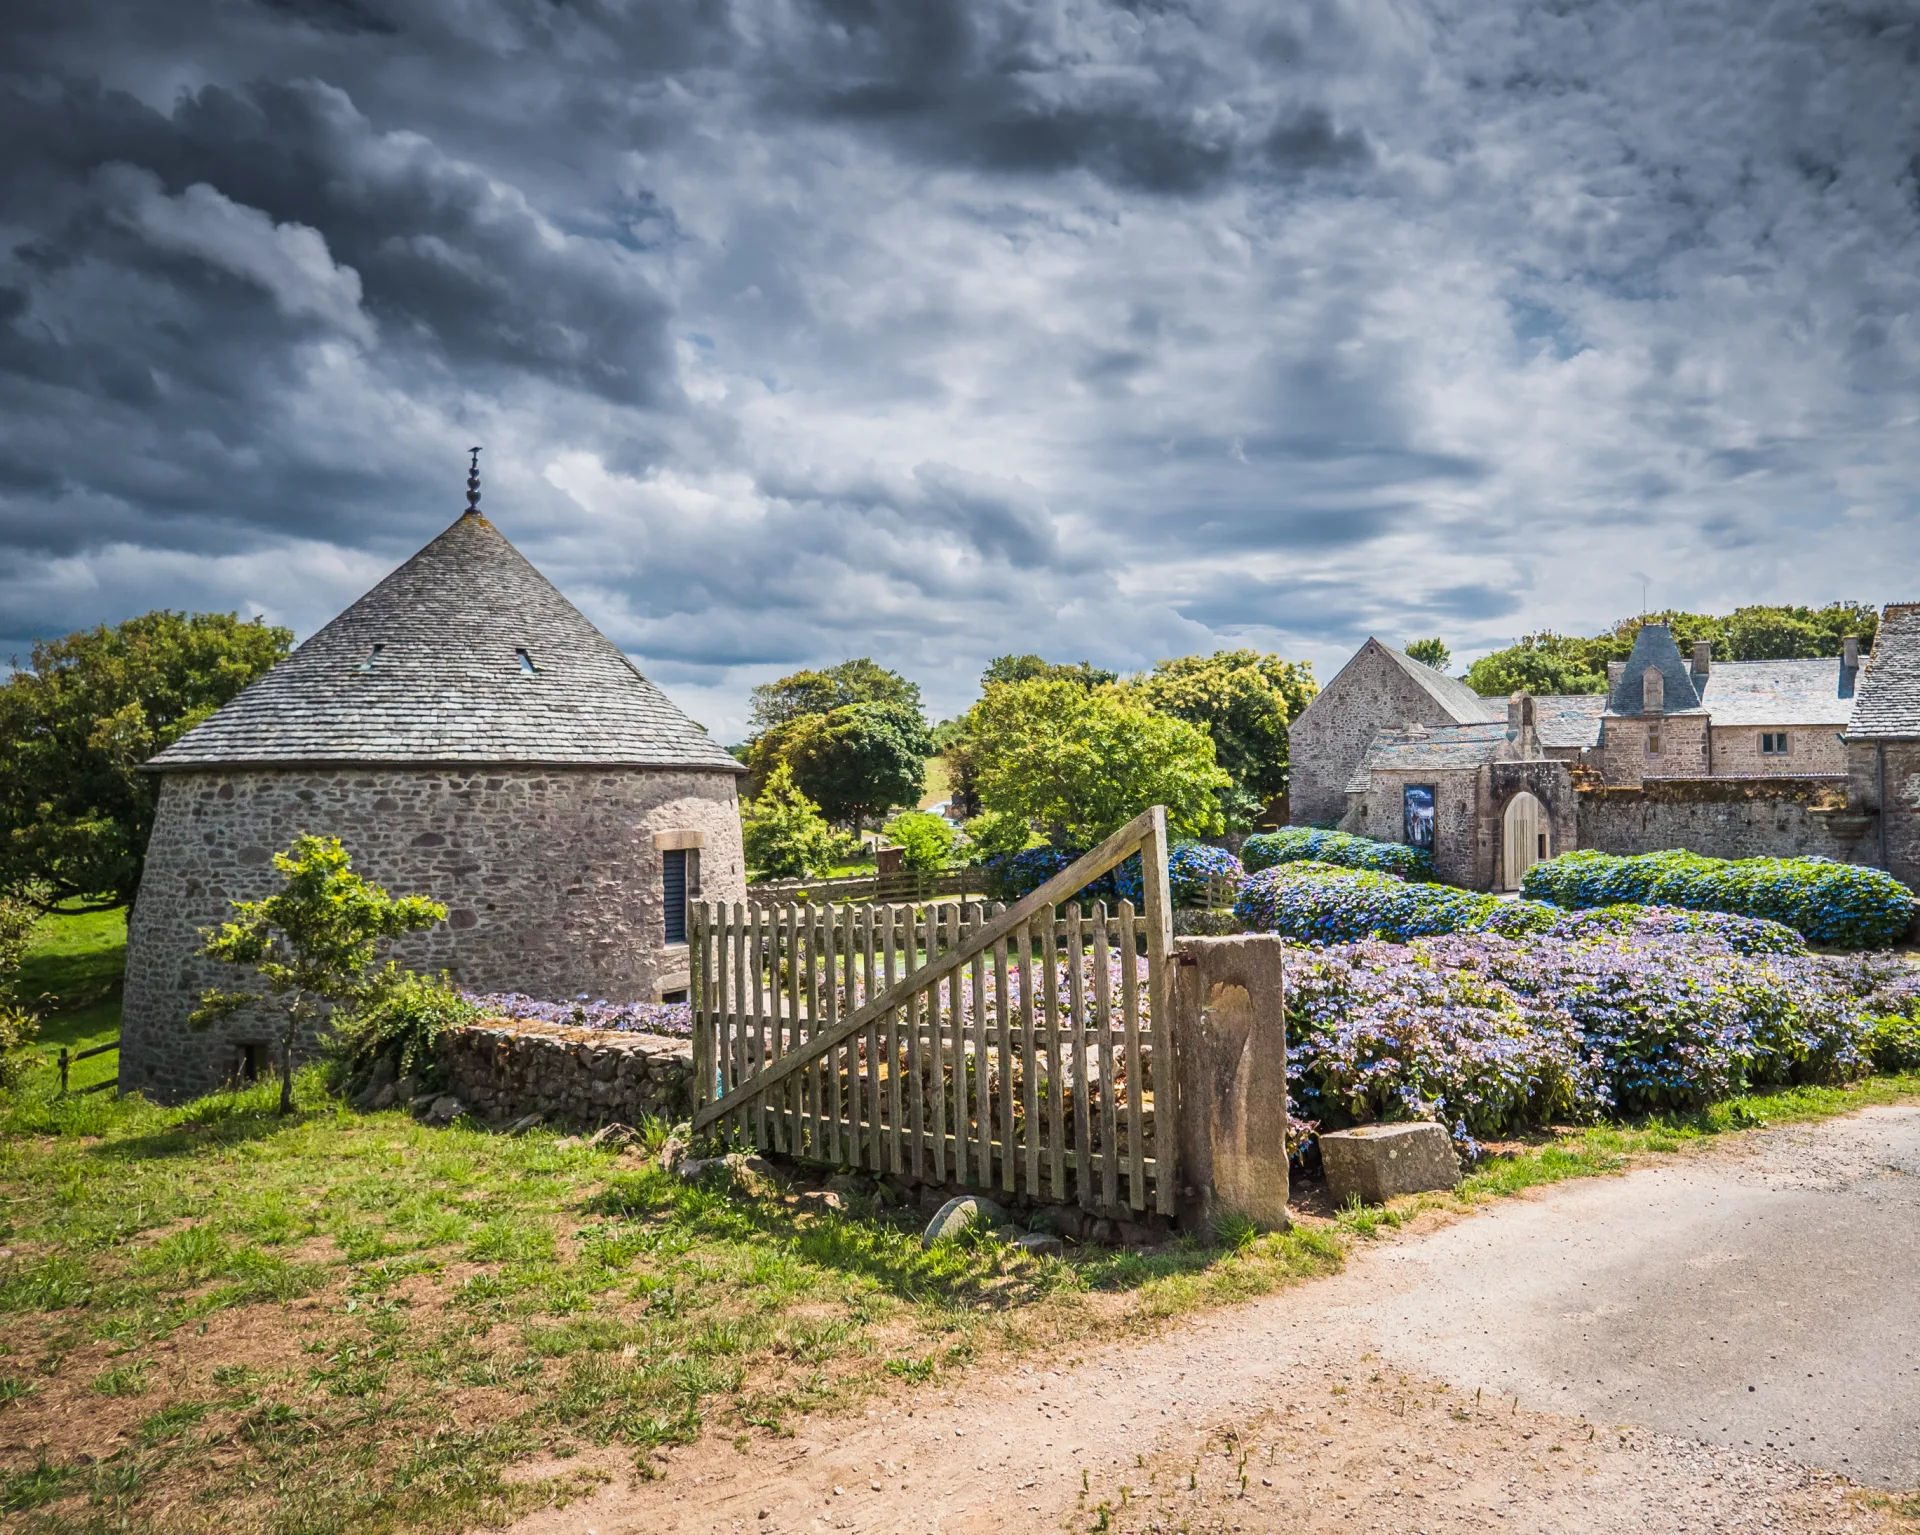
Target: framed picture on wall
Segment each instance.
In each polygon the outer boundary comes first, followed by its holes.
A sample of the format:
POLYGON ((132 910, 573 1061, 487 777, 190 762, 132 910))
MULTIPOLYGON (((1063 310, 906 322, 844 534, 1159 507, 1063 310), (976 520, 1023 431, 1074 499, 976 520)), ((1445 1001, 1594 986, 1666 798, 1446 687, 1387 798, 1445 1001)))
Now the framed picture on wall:
POLYGON ((1431 850, 1434 842, 1435 785, 1404 785, 1404 840, 1407 845, 1431 850))

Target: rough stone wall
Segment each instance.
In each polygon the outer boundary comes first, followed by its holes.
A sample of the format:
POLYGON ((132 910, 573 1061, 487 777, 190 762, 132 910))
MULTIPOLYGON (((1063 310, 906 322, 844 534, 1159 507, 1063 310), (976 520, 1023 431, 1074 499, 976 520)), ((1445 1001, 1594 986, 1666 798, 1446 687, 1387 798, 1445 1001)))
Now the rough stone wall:
POLYGON ((1711 730, 1713 775, 1718 776, 1770 776, 1793 777, 1845 773, 1847 769, 1847 750, 1839 738, 1839 726, 1724 726, 1714 725, 1711 730), (1789 752, 1784 755, 1764 755, 1761 750, 1762 731, 1781 731, 1789 736, 1789 752))
POLYGON ((1404 843, 1404 787, 1410 784, 1431 784, 1435 789, 1434 869, 1438 880, 1467 887, 1475 887, 1480 859, 1477 837, 1480 769, 1470 768, 1436 769, 1376 769, 1371 773, 1372 787, 1367 793, 1353 796, 1354 803, 1340 829, 1382 841, 1404 843))
POLYGON ((1705 777, 1708 773, 1708 716, 1702 715, 1653 717, 1609 717, 1604 720, 1602 741, 1590 757, 1609 786, 1638 786, 1647 778, 1705 777), (1661 730, 1661 752, 1652 755, 1646 749, 1648 726, 1657 723, 1661 730))
POLYGON ((699 891, 707 899, 743 900, 745 884, 734 776, 727 773, 536 767, 317 767, 166 774, 129 937, 119 1085, 171 1103, 212 1089, 233 1076, 242 1046, 274 1037, 261 1017, 243 1014, 205 1033, 188 1030, 185 1020, 201 990, 235 984, 236 976, 198 956, 199 932, 230 915, 229 901, 269 895, 278 882, 270 857, 304 832, 340 837, 359 872, 396 894, 425 893, 449 907, 449 921, 395 943, 393 957, 414 969, 450 971, 460 985, 558 999, 586 992, 619 1000, 649 1000, 666 983, 684 985, 685 947, 664 944, 662 858, 654 838, 668 832, 700 832, 699 891))
POLYGON ((1831 780, 1775 780, 1765 783, 1706 779, 1650 783, 1638 789, 1603 788, 1579 793, 1579 835, 1582 846, 1627 856, 1677 847, 1719 858, 1822 856, 1843 862, 1874 863, 1875 842, 1866 817, 1847 805, 1838 786, 1831 780))
POLYGON ((690 1040, 500 1020, 453 1031, 443 1038, 440 1053, 443 1089, 459 1098, 466 1108, 484 1118, 505 1123, 536 1112, 552 1123, 588 1128, 611 1122, 634 1124, 647 1115, 678 1123, 691 1117, 693 1070, 690 1040))
POLYGON ((1847 745, 1848 803, 1864 825, 1856 861, 1883 867, 1910 886, 1920 889, 1920 741, 1889 740, 1883 743, 1853 742, 1847 745), (1884 775, 1886 804, 1882 806, 1881 783, 1884 775))
POLYGON ((1347 813, 1346 785, 1376 733, 1412 722, 1433 726, 1457 723, 1390 658, 1365 647, 1315 698, 1289 729, 1289 813, 1292 825, 1304 825, 1338 821, 1347 813))

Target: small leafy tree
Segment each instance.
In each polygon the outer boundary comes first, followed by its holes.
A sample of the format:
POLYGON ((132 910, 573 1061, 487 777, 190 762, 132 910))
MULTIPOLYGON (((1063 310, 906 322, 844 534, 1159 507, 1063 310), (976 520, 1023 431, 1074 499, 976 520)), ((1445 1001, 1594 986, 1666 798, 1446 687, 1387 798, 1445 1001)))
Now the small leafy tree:
POLYGON ((1445 672, 1450 664, 1451 652, 1444 640, 1437 638, 1415 640, 1407 645, 1404 652, 1408 657, 1441 672, 1445 672))
POLYGON ((743 847, 748 867, 767 878, 804 878, 829 862, 834 848, 834 834, 817 807, 796 785, 791 765, 782 761, 771 770, 760 793, 742 808, 743 847))
POLYGON ((952 852, 955 836, 953 828, 940 816, 926 812, 914 811, 895 816, 882 829, 885 835, 902 848, 902 863, 910 869, 937 869, 943 866, 952 852))
POLYGON ((292 1110, 292 1051, 301 1034, 334 1012, 366 1006, 396 972, 373 972, 378 947, 385 941, 445 919, 446 907, 420 896, 395 897, 351 871, 350 857, 338 839, 303 835, 272 861, 286 879, 279 893, 258 901, 232 902, 237 917, 208 933, 201 953, 222 962, 253 967, 263 989, 253 992, 207 991, 188 1022, 202 1029, 249 1006, 263 1005, 279 1016, 278 1051, 281 1073, 280 1113, 292 1110))
POLYGON ((1035 840, 1031 824, 1023 817, 1000 812, 983 812, 965 823, 966 853, 970 862, 982 863, 995 858, 1020 852, 1035 840))
POLYGON ((987 809, 1038 824, 1055 846, 1091 846, 1155 803, 1166 805, 1171 830, 1197 838, 1217 833, 1223 825, 1218 792, 1231 785, 1231 777, 1216 765, 1213 742, 1205 729, 1180 718, 1155 712, 1112 686, 1090 692, 1069 681, 1039 680, 990 686, 972 712, 981 800, 987 809))

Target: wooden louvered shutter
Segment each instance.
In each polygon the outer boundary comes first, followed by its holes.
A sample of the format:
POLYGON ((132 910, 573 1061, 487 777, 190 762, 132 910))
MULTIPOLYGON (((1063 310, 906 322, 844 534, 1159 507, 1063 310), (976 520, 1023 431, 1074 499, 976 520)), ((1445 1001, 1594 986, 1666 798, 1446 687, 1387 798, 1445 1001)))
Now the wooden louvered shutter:
POLYGON ((665 921, 665 942, 672 944, 685 943, 687 939, 687 855, 685 850, 669 850, 662 853, 665 921))

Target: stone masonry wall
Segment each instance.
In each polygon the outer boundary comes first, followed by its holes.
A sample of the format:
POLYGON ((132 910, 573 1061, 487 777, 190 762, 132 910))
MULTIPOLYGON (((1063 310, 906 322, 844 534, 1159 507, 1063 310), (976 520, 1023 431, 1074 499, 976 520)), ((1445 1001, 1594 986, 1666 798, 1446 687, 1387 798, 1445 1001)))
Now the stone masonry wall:
POLYGON ((1883 867, 1910 886, 1920 890, 1920 741, 1890 740, 1883 743, 1857 742, 1847 745, 1849 805, 1870 823, 1862 835, 1857 861, 1883 867), (1881 784, 1884 776, 1885 806, 1881 804, 1881 784), (1879 815, 1884 815, 1884 829, 1879 824, 1879 815))
POLYGON ((1290 820, 1297 825, 1339 822, 1347 813, 1346 785, 1377 732, 1415 722, 1429 726, 1454 723, 1436 701, 1416 684, 1395 661, 1374 651, 1364 649, 1336 676, 1289 728, 1290 820))
POLYGON ((1698 714, 1656 717, 1608 717, 1604 720, 1601 744, 1589 755, 1609 786, 1639 786, 1646 778, 1705 777, 1708 771, 1708 716, 1698 714), (1654 754, 1647 749, 1649 727, 1658 725, 1662 750, 1654 754))
POLYGON ((1763 783, 1705 779, 1649 784, 1639 789, 1584 790, 1579 796, 1579 838, 1581 846, 1627 856, 1677 847, 1718 858, 1822 856, 1842 862, 1875 862, 1872 832, 1861 833, 1865 818, 1848 811, 1839 786, 1830 781, 1776 779, 1763 783))
POLYGON ((1447 769, 1374 769, 1369 793, 1353 796, 1354 804, 1340 829, 1381 841, 1404 843, 1404 791, 1407 785, 1433 785, 1435 792, 1434 875, 1443 882, 1469 887, 1476 883, 1476 812, 1479 789, 1477 769, 1468 768, 1447 769))
POLYGON ((550 1122, 589 1129, 610 1122, 634 1124, 649 1114, 677 1124, 691 1117, 693 1072, 691 1041, 669 1037, 496 1020, 454 1031, 443 1038, 440 1054, 443 1089, 459 1098, 466 1108, 484 1118, 505 1123, 537 1112, 550 1122))
POLYGON ((141 888, 130 926, 119 1086, 171 1103, 211 1090, 234 1075, 243 1048, 273 1039, 264 1019, 244 1014, 206 1032, 189 1031, 185 1020, 201 990, 241 979, 197 955, 200 932, 229 916, 231 900, 262 897, 278 886, 270 858, 302 833, 339 836, 362 874, 396 894, 426 894, 449 907, 449 921, 395 943, 392 956, 414 969, 450 971, 457 984, 479 990, 516 990, 554 1001, 584 992, 619 1000, 650 1000, 663 983, 684 985, 685 946, 664 943, 661 835, 698 833, 700 894, 708 899, 742 900, 746 891, 734 775, 726 773, 595 768, 300 767, 165 775, 141 888))
POLYGON ((1846 751, 1836 726, 1715 726, 1711 728, 1712 762, 1714 776, 1775 776, 1798 777, 1820 774, 1839 774, 1847 771, 1846 751), (1768 755, 1761 752, 1763 730, 1784 732, 1789 738, 1789 751, 1783 755, 1768 755))

